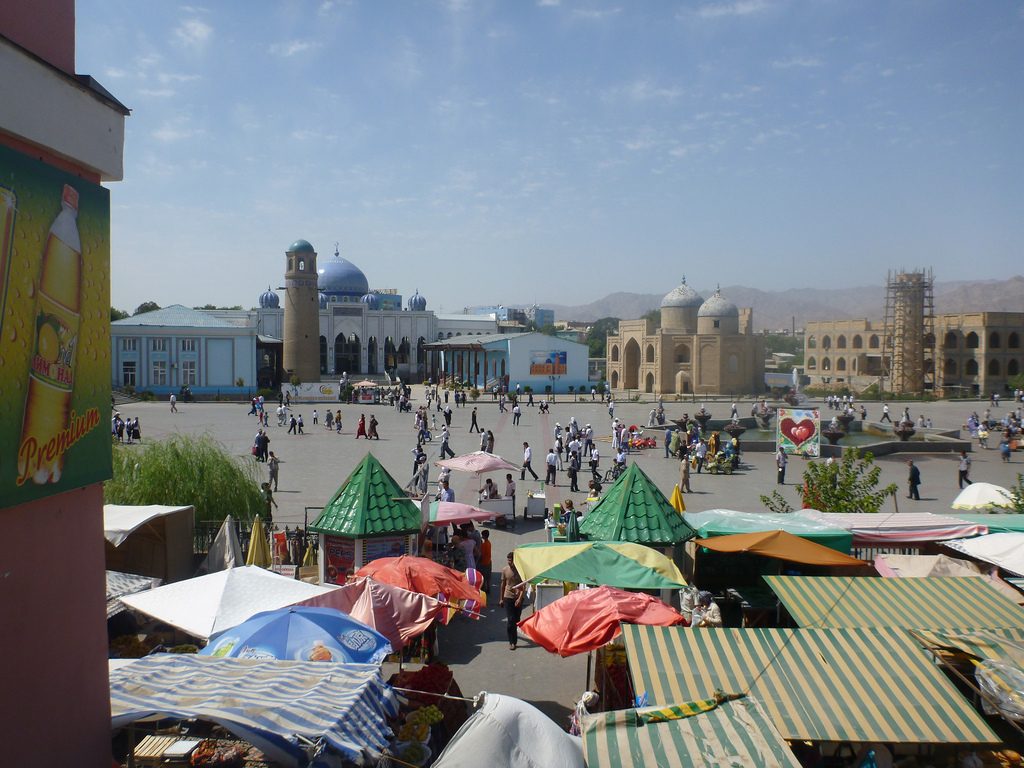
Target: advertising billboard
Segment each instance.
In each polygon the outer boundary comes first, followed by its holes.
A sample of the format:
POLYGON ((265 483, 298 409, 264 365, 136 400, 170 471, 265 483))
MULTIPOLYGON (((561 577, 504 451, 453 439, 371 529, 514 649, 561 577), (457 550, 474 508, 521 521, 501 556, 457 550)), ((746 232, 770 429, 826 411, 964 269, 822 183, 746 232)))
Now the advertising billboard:
POLYGON ((787 454, 794 454, 815 457, 820 456, 820 414, 818 409, 793 409, 779 408, 777 414, 777 442, 787 454))
POLYGON ((111 476, 110 393, 109 197, 107 189, 0 146, 0 507, 6 507, 103 481, 111 476))
POLYGON ((567 373, 567 352, 552 350, 532 350, 530 354, 530 376, 564 375, 567 373))

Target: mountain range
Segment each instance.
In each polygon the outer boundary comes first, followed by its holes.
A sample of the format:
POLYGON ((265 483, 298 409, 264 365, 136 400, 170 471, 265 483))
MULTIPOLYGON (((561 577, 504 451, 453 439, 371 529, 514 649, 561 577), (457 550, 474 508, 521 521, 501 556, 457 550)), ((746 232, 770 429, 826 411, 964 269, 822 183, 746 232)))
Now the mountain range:
MULTIPOLYGON (((814 321, 864 318, 881 321, 884 315, 887 288, 883 285, 834 288, 797 288, 780 291, 768 291, 737 285, 721 287, 722 296, 739 307, 752 307, 755 331, 802 328, 806 322, 814 321)), ((989 311, 1024 312, 1024 276, 1017 275, 1005 280, 938 282, 934 283, 934 309, 936 314, 989 311)), ((664 293, 650 294, 615 292, 591 303, 580 305, 546 305, 555 312, 556 320, 592 321, 605 317, 635 319, 660 306, 664 293)), ((712 289, 698 289, 698 293, 706 298, 714 294, 712 289)))

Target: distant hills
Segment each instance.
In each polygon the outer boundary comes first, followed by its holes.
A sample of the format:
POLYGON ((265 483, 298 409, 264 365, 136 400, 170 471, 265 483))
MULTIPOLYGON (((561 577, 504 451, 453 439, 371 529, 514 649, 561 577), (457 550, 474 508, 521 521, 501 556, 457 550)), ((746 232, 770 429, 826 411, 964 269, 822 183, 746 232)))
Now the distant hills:
MULTIPOLYGON (((739 307, 752 307, 755 330, 801 328, 807 321, 863 318, 881 320, 884 314, 885 300, 885 284, 870 286, 853 286, 845 288, 803 288, 772 292, 741 286, 722 287, 722 295, 739 307)), ((934 292, 936 314, 984 311, 1003 311, 1024 312, 1024 276, 1015 276, 1006 280, 964 281, 936 283, 934 292)), ((581 305, 544 305, 554 310, 556 320, 592 321, 605 317, 635 319, 660 306, 664 293, 650 294, 616 292, 596 301, 581 305)), ((713 289, 697 289, 701 296, 708 297, 713 293, 713 289)))

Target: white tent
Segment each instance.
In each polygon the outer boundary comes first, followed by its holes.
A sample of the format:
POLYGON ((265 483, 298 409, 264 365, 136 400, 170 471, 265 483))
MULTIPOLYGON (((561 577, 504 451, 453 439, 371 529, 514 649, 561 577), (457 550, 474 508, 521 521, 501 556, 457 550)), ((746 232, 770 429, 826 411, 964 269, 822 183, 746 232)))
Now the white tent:
POLYGON ((487 693, 479 709, 466 721, 434 763, 434 768, 473 768, 483 765, 493 768, 585 768, 581 740, 568 734, 549 718, 533 706, 513 697, 487 693))
POLYGON ((285 607, 327 592, 330 588, 309 584, 282 576, 255 566, 245 566, 217 572, 170 584, 122 598, 122 602, 128 607, 166 623, 198 638, 205 639, 216 632, 236 626, 259 612, 285 607))
POLYGON ((1009 491, 1002 486, 981 482, 975 482, 970 484, 960 492, 952 504, 953 509, 968 511, 974 510, 991 512, 995 508, 1012 508, 1013 504, 1009 491))
POLYGON ((192 510, 192 506, 172 506, 156 505, 132 506, 105 504, 104 509, 104 535, 107 541, 116 547, 123 543, 131 533, 152 520, 177 513, 192 510))
POLYGON ((193 506, 168 506, 158 505, 138 506, 104 505, 105 558, 107 569, 156 577, 167 583, 190 577, 194 573, 193 550, 194 510, 193 506))
POLYGON ((199 573, 211 573, 245 565, 233 518, 229 513, 226 517, 208 550, 208 554, 199 570, 199 573))
POLYGON ((1002 569, 1019 576, 1024 576, 1024 533, 1014 532, 988 534, 971 538, 943 542, 944 545, 962 553, 997 566, 1002 569))

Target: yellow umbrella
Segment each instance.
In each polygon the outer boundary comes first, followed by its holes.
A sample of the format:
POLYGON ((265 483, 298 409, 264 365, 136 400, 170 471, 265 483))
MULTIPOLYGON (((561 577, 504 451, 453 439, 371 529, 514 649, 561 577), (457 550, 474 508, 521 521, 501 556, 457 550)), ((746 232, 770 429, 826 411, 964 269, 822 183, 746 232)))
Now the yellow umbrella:
POLYGON ((246 565, 255 565, 264 568, 269 568, 272 563, 272 557, 264 526, 260 517, 256 516, 252 528, 246 565))
POLYGON ((677 483, 674 487, 670 500, 670 504, 677 512, 682 513, 686 511, 685 502, 682 494, 677 483))
POLYGON ((318 565, 317 554, 317 550, 316 546, 308 546, 301 566, 309 567, 318 565))

